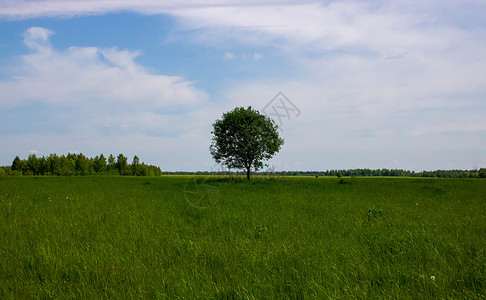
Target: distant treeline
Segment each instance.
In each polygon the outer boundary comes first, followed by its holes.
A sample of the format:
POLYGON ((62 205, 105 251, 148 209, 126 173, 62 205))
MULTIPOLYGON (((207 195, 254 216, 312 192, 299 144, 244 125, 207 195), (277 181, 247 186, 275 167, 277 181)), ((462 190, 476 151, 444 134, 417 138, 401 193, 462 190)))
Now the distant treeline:
POLYGON ((323 172, 299 172, 300 175, 321 176, 379 176, 402 177, 420 177, 443 178, 486 178, 486 169, 474 170, 446 170, 424 171, 418 172, 399 169, 352 169, 350 170, 331 170, 323 172))
MULTIPOLYGON (((128 158, 121 153, 115 158, 111 153, 107 159, 103 154, 90 159, 82 154, 69 154, 60 156, 53 154, 48 156, 38 157, 34 154, 30 155, 27 159, 21 159, 17 156, 14 160, 11 167, 0 167, 0 175, 56 175, 60 176, 83 175, 117 175, 140 176, 183 175, 230 175, 235 176, 243 174, 236 171, 219 170, 221 171, 200 171, 190 172, 188 171, 162 172, 159 166, 147 165, 140 161, 138 157, 134 156, 131 164, 128 164, 128 158)), ((279 171, 271 170, 252 173, 255 175, 262 175, 274 177, 281 176, 326 176, 330 177, 351 176, 376 176, 399 177, 418 177, 441 178, 486 178, 486 169, 482 168, 478 170, 446 170, 424 171, 418 172, 399 169, 361 169, 339 170, 317 171, 279 171)))
MULTIPOLYGON (((486 178, 486 169, 482 168, 478 170, 446 170, 426 171, 418 172, 399 169, 361 169, 339 170, 317 171, 266 171, 254 173, 254 175, 279 176, 331 176, 335 177, 348 176, 376 176, 399 177, 419 177, 442 178, 486 178)), ((233 171, 205 171, 189 172, 180 171, 176 172, 163 172, 164 175, 237 175, 241 173, 233 171)))
POLYGON ((52 175, 56 176, 89 175, 115 175, 138 176, 160 176, 162 173, 159 167, 145 164, 135 155, 130 165, 126 156, 119 154, 116 158, 110 153, 108 159, 102 154, 93 158, 87 157, 81 153, 77 154, 68 153, 67 155, 62 155, 52 154, 48 156, 37 157, 35 154, 31 154, 27 159, 21 159, 17 156, 14 160, 11 167, 0 167, 0 175, 31 175, 52 175))

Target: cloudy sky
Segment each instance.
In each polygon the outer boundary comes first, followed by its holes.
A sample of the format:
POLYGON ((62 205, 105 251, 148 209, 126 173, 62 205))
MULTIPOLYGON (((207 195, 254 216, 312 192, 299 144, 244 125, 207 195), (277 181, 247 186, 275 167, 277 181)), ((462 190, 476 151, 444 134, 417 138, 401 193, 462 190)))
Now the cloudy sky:
POLYGON ((417 170, 486 168, 486 2, 482 0, 356 0, 334 1, 280 0, 257 1, 201 0, 162 1, 156 0, 35 0, 0 0, 0 165, 10 165, 15 156, 81 153, 89 156, 123 153, 131 158, 136 154, 146 163, 158 165, 164 170, 211 170, 215 165, 209 153, 212 123, 224 113, 238 106, 251 106, 271 116, 280 125, 285 144, 280 152, 269 164, 280 170, 319 170, 353 168, 396 168, 417 170))

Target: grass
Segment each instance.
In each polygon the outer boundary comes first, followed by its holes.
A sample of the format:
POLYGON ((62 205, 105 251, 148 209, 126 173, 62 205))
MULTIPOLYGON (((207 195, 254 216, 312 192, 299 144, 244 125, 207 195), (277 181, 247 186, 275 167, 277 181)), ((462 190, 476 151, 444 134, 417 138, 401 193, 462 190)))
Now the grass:
POLYGON ((146 298, 287 299, 320 298, 483 299, 486 292, 486 181, 477 179, 404 179, 378 178, 285 178, 278 180, 235 181, 216 177, 165 176, 160 178, 108 177, 0 177, 0 299, 39 298, 146 298))

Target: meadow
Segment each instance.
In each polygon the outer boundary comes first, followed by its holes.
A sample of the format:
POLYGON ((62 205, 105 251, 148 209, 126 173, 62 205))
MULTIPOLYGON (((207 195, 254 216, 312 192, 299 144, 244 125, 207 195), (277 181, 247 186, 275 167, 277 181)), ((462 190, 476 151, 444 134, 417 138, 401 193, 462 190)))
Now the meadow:
POLYGON ((486 292, 486 179, 338 178, 290 177, 272 179, 258 178, 249 182, 221 177, 164 176, 160 177, 5 177, 0 177, 0 299, 60 298, 144 298, 281 299, 375 299, 379 298, 422 299, 484 299, 486 292))

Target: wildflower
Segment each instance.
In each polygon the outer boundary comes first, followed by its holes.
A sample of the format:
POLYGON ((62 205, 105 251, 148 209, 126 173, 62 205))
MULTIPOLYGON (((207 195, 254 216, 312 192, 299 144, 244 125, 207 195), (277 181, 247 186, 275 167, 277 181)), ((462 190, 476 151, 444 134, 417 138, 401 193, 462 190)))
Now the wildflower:
POLYGON ((416 203, 417 206, 420 204, 416 203))
POLYGON ((435 276, 432 275, 431 278, 431 280, 435 281, 434 280, 436 279, 435 276))

